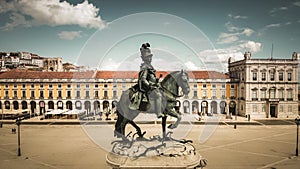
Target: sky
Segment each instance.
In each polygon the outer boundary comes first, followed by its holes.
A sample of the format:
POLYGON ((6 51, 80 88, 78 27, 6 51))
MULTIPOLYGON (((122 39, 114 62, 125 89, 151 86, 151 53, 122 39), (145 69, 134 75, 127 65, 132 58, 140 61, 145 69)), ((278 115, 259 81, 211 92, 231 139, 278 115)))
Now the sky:
POLYGON ((142 43, 149 42, 153 53, 153 65, 159 70, 180 68, 189 70, 210 69, 216 69, 220 71, 226 71, 226 62, 229 57, 239 60, 243 58, 243 53, 250 51, 253 58, 270 58, 273 52, 272 58, 291 58, 293 51, 300 52, 300 1, 294 0, 254 0, 250 1, 238 0, 194 0, 180 1, 166 0, 162 1, 158 0, 147 1, 127 0, 121 1, 110 0, 0 0, 0 52, 17 52, 21 51, 34 53, 46 57, 62 57, 64 61, 99 69, 108 70, 138 70, 141 62, 139 50, 142 43))

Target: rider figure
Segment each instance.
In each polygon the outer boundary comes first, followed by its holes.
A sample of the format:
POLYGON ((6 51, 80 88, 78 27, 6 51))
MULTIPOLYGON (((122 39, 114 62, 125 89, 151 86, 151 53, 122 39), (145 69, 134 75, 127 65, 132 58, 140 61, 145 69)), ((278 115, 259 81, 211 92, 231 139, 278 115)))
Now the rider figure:
POLYGON ((138 83, 139 90, 152 98, 154 98, 155 102, 155 112, 158 118, 163 117, 162 108, 162 96, 160 91, 159 90, 159 85, 158 81, 156 77, 156 71, 151 64, 153 55, 151 54, 151 50, 149 49, 150 45, 149 43, 144 43, 146 44, 142 44, 141 49, 140 47, 141 57, 144 63, 141 64, 140 69, 138 83))

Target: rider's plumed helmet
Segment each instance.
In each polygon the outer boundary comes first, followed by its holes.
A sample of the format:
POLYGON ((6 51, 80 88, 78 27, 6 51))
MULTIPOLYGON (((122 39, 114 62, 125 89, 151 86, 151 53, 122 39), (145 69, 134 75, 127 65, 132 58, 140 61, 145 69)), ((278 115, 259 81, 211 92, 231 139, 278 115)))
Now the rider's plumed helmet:
POLYGON ((140 49, 142 59, 143 58, 150 56, 152 56, 151 52, 150 48, 149 50, 150 44, 149 43, 146 43, 142 44, 142 45, 140 49))

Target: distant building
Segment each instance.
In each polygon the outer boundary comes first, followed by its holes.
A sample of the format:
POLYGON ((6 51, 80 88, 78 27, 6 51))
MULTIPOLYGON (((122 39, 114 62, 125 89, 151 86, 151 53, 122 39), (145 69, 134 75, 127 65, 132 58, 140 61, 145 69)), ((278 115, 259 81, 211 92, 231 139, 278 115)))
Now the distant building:
POLYGON ((235 91, 238 97, 232 99, 229 105, 229 110, 232 114, 236 113, 243 116, 249 115, 254 118, 260 118, 281 117, 279 118, 296 117, 298 114, 298 54, 294 52, 291 59, 251 59, 251 52, 245 52, 243 60, 232 62, 229 58, 228 69, 229 71, 231 84, 236 87, 235 91))
POLYGON ((45 71, 55 71, 53 72, 63 71, 63 69, 62 58, 44 58, 43 61, 44 62, 43 69, 45 71))

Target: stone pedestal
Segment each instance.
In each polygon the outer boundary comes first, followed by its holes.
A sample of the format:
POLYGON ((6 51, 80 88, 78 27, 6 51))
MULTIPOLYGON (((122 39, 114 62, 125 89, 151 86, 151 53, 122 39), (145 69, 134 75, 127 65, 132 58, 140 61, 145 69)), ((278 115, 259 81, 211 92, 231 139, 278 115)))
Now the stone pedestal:
POLYGON ((192 169, 199 165, 200 159, 201 161, 201 156, 197 154, 193 155, 192 154, 188 155, 181 156, 175 157, 159 156, 145 157, 141 157, 136 159, 124 156, 122 156, 112 153, 108 153, 106 157, 106 162, 114 169, 168 169, 192 169))
POLYGON ((106 158, 106 162, 114 169, 164 169, 168 168, 173 169, 192 169, 206 162, 202 161, 201 155, 197 153, 194 148, 190 143, 169 142, 165 143, 141 142, 136 142, 128 144, 130 146, 119 145, 115 145, 113 150, 107 154, 106 158))

